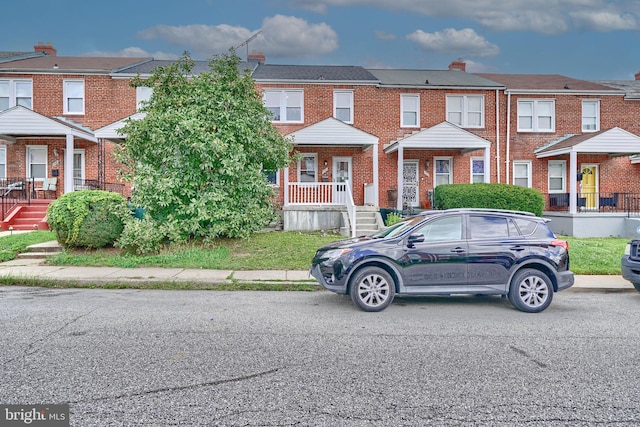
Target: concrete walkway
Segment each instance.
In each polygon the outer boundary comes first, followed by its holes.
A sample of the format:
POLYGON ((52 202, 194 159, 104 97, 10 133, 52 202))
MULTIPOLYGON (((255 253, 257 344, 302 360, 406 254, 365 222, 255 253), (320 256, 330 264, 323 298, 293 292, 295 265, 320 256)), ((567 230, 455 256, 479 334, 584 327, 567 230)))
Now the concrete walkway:
MULTIPOLYGON (((139 283, 163 283, 170 282, 197 283, 205 285, 214 285, 240 283, 269 284, 306 284, 319 285, 307 271, 264 270, 246 271, 169 268, 146 268, 90 267, 62 266, 45 265, 43 259, 32 259, 27 258, 8 261, 0 264, 0 277, 6 277, 38 280, 57 281, 68 283, 90 284, 139 283)), ((574 286, 570 289, 588 291, 635 291, 634 287, 619 275, 577 275, 574 286)))

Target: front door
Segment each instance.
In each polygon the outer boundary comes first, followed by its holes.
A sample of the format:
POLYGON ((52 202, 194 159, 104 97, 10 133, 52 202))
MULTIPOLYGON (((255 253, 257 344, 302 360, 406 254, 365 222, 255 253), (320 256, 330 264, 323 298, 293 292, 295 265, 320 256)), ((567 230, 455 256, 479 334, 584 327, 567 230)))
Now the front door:
POLYGON ((585 209, 598 209, 598 181, 597 177, 598 173, 598 169, 597 165, 589 164, 583 164, 580 169, 582 173, 582 180, 580 183, 580 190, 581 194, 580 197, 586 199, 585 209))
POLYGON ((412 160, 406 160, 403 164, 403 194, 402 196, 403 206, 412 207, 417 207, 419 202, 418 191, 418 161, 412 160))
POLYGON ((335 188, 335 202, 339 204, 345 204, 347 199, 347 187, 352 190, 352 157, 333 157, 333 182, 339 183, 335 188))

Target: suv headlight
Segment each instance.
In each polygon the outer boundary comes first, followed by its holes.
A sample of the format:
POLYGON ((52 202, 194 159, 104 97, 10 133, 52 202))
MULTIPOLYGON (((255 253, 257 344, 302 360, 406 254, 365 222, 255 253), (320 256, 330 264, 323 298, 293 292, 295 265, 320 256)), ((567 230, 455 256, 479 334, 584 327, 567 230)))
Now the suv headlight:
POLYGON ((326 252, 322 255, 322 259, 323 258, 330 261, 334 260, 347 253, 351 251, 351 249, 334 249, 326 252))
POLYGON ((631 252, 631 247, 630 243, 627 243, 625 247, 624 254, 624 255, 629 256, 631 252))

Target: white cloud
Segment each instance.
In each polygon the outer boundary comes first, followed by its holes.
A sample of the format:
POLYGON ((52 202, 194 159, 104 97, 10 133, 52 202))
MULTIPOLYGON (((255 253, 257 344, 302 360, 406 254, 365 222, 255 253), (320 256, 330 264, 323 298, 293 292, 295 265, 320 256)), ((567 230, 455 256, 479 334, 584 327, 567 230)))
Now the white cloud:
MULTIPOLYGON (((584 30, 602 31, 640 29, 640 9, 637 0, 465 0, 395 0, 391 2, 387 0, 323 0, 314 3, 318 9, 326 10, 327 5, 340 6, 376 6, 382 8, 416 13, 432 17, 457 18, 469 19, 479 23, 492 30, 507 31, 532 31, 547 34, 559 34, 577 28, 584 30)), ((293 0, 295 5, 307 4, 311 0, 293 0)))
MULTIPOLYGON (((250 50, 262 51, 267 57, 291 57, 310 56, 332 52, 338 47, 338 38, 336 32, 326 23, 312 24, 303 19, 290 16, 277 15, 263 20, 261 31, 259 35, 249 43, 250 50)), ((138 33, 138 37, 147 40, 162 39, 191 53, 194 58, 208 58, 215 54, 223 53, 240 45, 253 36, 257 30, 250 30, 243 27, 222 24, 216 26, 198 25, 176 26, 161 25, 152 27, 138 33)), ((241 51, 237 53, 242 55, 241 51)))
POLYGON ((96 51, 86 52, 80 56, 95 57, 152 57, 155 59, 165 60, 170 59, 177 59, 178 55, 171 53, 167 53, 158 51, 154 53, 150 53, 138 47, 130 47, 117 51, 96 51))
POLYGON ((489 42, 479 35, 472 29, 467 28, 460 30, 449 28, 441 32, 429 33, 419 30, 407 35, 407 39, 416 42, 423 50, 427 52, 450 53, 459 56, 484 57, 495 56, 499 54, 500 50, 497 46, 489 42))

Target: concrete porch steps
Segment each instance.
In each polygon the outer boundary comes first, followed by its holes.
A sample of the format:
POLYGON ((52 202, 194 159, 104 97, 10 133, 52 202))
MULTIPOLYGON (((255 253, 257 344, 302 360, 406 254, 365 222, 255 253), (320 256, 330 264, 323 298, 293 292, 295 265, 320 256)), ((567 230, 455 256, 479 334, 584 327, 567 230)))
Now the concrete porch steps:
POLYGON ((50 256, 63 251, 62 246, 56 241, 51 241, 32 245, 27 248, 27 252, 25 252, 18 254, 17 258, 26 259, 44 259, 50 256))

